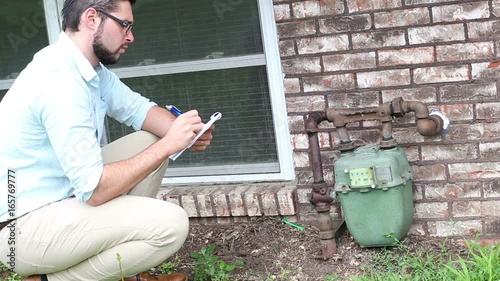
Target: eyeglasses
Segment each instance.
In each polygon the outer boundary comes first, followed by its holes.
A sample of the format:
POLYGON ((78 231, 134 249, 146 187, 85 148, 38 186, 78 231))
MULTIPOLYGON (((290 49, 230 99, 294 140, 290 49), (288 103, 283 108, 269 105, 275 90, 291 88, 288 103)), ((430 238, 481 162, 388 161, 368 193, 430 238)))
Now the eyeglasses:
POLYGON ((118 23, 125 28, 126 28, 126 34, 129 34, 133 26, 133 24, 129 23, 118 18, 100 9, 97 9, 95 10, 105 15, 118 23))

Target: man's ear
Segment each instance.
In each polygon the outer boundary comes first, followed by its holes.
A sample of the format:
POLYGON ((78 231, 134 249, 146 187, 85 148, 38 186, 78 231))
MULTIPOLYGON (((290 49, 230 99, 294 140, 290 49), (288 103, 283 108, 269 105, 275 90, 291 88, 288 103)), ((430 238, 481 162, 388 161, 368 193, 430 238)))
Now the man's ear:
POLYGON ((83 13, 81 17, 81 25, 85 27, 87 29, 96 32, 101 22, 101 18, 98 16, 98 12, 93 8, 87 8, 83 13))

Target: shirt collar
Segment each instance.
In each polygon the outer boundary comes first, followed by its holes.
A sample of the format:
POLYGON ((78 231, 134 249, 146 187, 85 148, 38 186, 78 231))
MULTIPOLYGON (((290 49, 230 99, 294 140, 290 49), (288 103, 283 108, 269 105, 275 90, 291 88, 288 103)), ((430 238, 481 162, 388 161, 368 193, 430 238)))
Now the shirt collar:
POLYGON ((69 50, 73 58, 77 68, 83 78, 88 82, 94 79, 97 75, 96 71, 88 60, 83 54, 82 52, 69 36, 62 30, 58 39, 57 44, 66 50, 69 50))

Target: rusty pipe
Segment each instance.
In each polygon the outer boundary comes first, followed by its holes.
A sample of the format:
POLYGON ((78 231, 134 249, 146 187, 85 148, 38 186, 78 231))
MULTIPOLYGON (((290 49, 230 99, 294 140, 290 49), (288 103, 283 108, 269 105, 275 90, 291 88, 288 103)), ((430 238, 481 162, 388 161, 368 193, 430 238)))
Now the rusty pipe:
POLYGON ((424 136, 434 136, 438 134, 443 131, 444 125, 444 120, 440 117, 436 115, 430 115, 427 107, 424 103, 417 101, 403 101, 401 107, 403 112, 414 112, 417 119, 417 129, 418 133, 424 136))
POLYGON ((322 164, 318 137, 319 125, 322 121, 326 120, 326 112, 312 112, 308 117, 305 122, 305 129, 308 135, 310 150, 309 148, 312 169, 313 171, 314 182, 317 183, 323 182, 322 164))
POLYGON ((308 135, 311 164, 313 171, 314 182, 312 185, 312 190, 310 200, 318 214, 319 237, 321 242, 322 254, 324 259, 331 258, 336 252, 335 230, 330 213, 331 204, 333 200, 331 197, 332 188, 328 186, 323 177, 323 171, 320 151, 318 134, 319 128, 319 124, 323 121, 327 120, 327 116, 326 112, 312 112, 307 118, 305 122, 305 129, 308 135))

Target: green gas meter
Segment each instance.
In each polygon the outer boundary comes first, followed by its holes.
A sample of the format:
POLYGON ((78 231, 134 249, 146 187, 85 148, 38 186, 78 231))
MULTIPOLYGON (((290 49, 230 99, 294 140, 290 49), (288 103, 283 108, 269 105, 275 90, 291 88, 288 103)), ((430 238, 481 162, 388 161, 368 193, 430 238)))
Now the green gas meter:
POLYGON ((342 153, 341 157, 335 162, 335 192, 339 197, 346 224, 349 231, 358 244, 363 247, 392 246, 407 233, 413 222, 413 204, 412 181, 413 177, 410 168, 404 149, 399 147, 381 149, 379 145, 370 145, 361 147, 353 151, 342 153))

